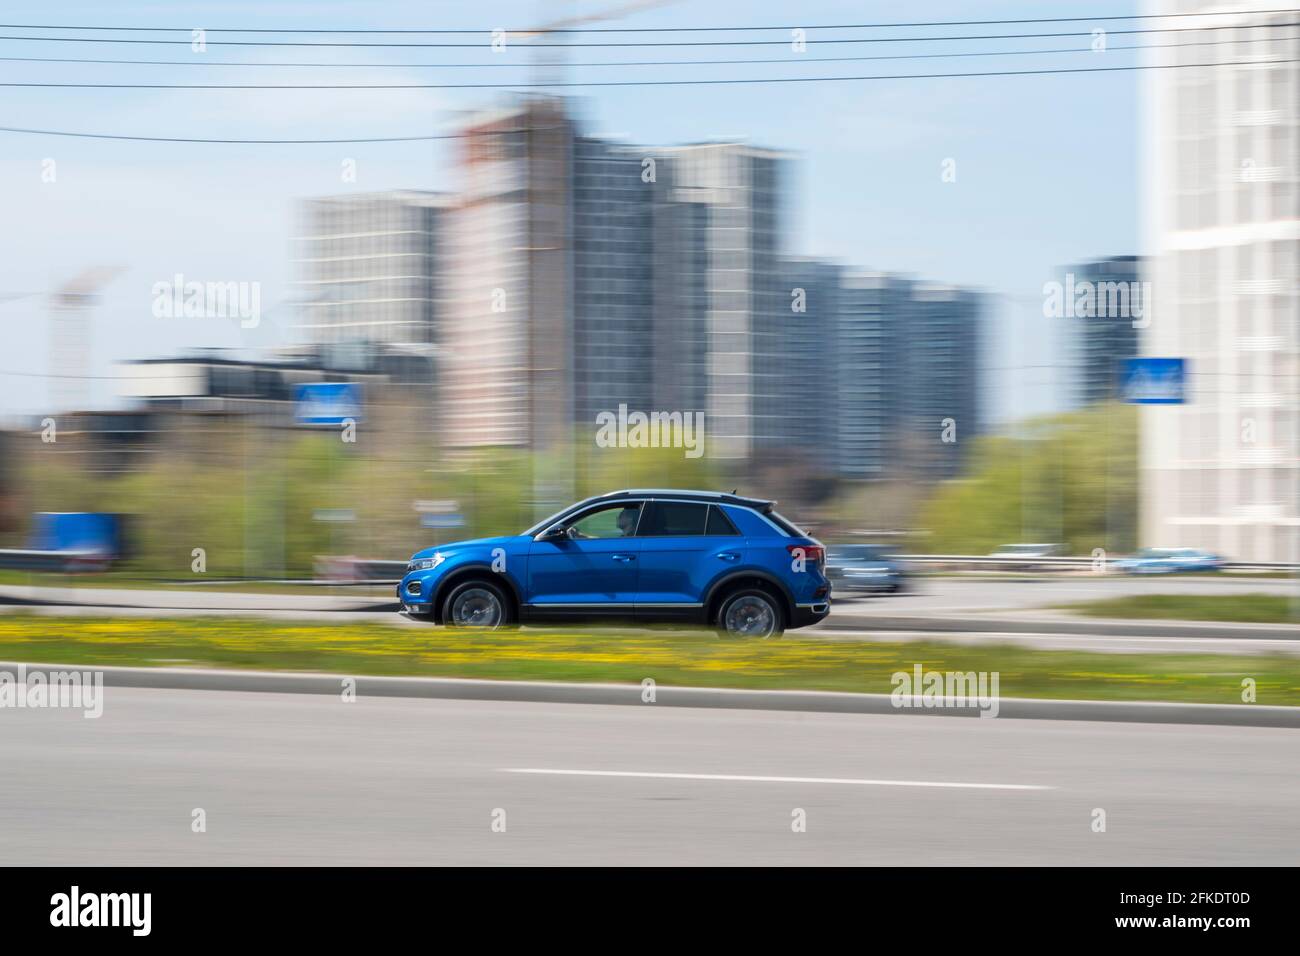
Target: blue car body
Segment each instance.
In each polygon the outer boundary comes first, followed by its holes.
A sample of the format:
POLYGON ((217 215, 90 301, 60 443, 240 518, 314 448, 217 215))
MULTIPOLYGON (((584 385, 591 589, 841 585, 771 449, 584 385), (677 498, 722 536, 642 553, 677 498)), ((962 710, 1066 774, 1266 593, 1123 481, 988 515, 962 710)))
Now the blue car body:
POLYGON ((716 623, 722 601, 746 588, 770 594, 780 617, 775 631, 816 623, 830 612, 830 581, 825 577, 823 546, 777 514, 769 501, 719 493, 653 489, 620 491, 580 501, 520 534, 455 542, 415 553, 396 591, 404 611, 444 623, 471 623, 449 618, 449 597, 475 580, 506 597, 508 621, 524 622, 566 619, 716 623))
POLYGON ((1116 562, 1116 566, 1120 571, 1130 574, 1156 574, 1219 571, 1224 565, 1223 559, 1217 555, 1207 552, 1189 548, 1172 548, 1168 549, 1144 549, 1133 556, 1116 562))

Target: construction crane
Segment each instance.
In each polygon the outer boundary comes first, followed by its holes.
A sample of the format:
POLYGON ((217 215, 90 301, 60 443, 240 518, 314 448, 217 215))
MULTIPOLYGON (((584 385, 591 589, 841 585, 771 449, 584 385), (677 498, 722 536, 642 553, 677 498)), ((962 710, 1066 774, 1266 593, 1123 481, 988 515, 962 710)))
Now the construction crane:
MULTIPOLYGON (((553 217, 544 222, 530 215, 528 239, 531 301, 541 309, 563 310, 567 289, 563 287, 565 246, 571 243, 566 218, 559 213, 569 202, 566 169, 569 147, 565 142, 568 124, 563 103, 557 99, 549 107, 524 109, 528 194, 526 201, 528 208, 542 211, 537 217, 553 217)), ((552 85, 561 91, 566 69, 566 48, 549 42, 550 38, 589 24, 611 20, 661 5, 672 0, 632 0, 604 10, 564 17, 528 30, 512 31, 506 35, 526 42, 533 41, 533 80, 540 90, 552 85)), ((534 432, 530 439, 534 448, 548 448, 561 437, 553 431, 570 415, 553 404, 563 405, 566 384, 557 378, 565 366, 564 339, 546 335, 546 324, 534 320, 528 324, 533 339, 533 376, 545 376, 546 384, 533 387, 551 411, 538 414, 534 405, 534 432)), ((533 507, 543 514, 553 509, 554 503, 572 498, 574 482, 573 462, 544 464, 544 458, 533 456, 533 507)))
MULTIPOLYGON (((527 41, 543 38, 548 38, 557 33, 573 30, 589 24, 617 19, 635 13, 665 5, 673 0, 633 0, 605 10, 565 17, 531 29, 511 32, 507 36, 527 41)), ((551 85, 563 82, 566 66, 565 60, 567 48, 560 48, 543 42, 534 45, 535 56, 533 61, 534 81, 540 84, 551 85), (552 54, 548 59, 546 52, 552 54)))

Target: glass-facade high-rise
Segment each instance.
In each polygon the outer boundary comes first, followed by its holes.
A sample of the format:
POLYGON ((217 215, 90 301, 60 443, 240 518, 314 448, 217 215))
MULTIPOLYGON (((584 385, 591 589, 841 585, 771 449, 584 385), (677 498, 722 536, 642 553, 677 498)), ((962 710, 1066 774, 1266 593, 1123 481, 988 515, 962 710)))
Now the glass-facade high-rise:
POLYGON ((672 346, 656 335, 652 287, 654 267, 652 218, 657 184, 643 180, 640 152, 596 139, 580 138, 575 142, 573 174, 574 258, 574 309, 573 342, 575 408, 578 427, 593 427, 600 411, 616 411, 621 402, 646 413, 654 407, 654 351, 672 346))
POLYGON ((769 414, 763 405, 771 396, 779 396, 785 383, 780 359, 778 323, 785 305, 780 256, 784 228, 782 166, 787 160, 783 153, 740 144, 719 143, 663 148, 651 153, 668 164, 671 177, 671 201, 703 206, 695 224, 704 230, 697 245, 699 259, 690 266, 693 274, 702 276, 705 303, 704 350, 706 400, 705 421, 711 458, 749 460, 764 441, 769 414))
POLYGON ((838 444, 837 427, 842 411, 838 397, 840 319, 844 305, 845 292, 843 268, 834 262, 808 257, 792 257, 782 261, 782 307, 774 313, 772 328, 776 372, 768 379, 774 387, 757 398, 759 443, 757 458, 777 461, 789 454, 805 454, 804 463, 809 469, 828 475, 837 467, 838 444))
POLYGON ((961 469, 971 439, 980 433, 983 425, 979 399, 978 376, 981 344, 982 298, 977 291, 941 283, 912 281, 904 326, 898 330, 900 383, 896 396, 901 440, 897 454, 907 474, 935 479, 954 478, 961 469))
POLYGON ((1128 255, 1104 258, 1070 266, 1062 284, 1065 295, 1074 290, 1085 290, 1075 295, 1073 306, 1056 320, 1064 323, 1065 404, 1067 408, 1078 408, 1119 398, 1122 363, 1138 354, 1140 329, 1149 316, 1150 303, 1145 302, 1141 257, 1128 255), (1080 300, 1087 306, 1080 315, 1080 300))
POLYGON ((836 472, 848 479, 869 480, 901 477, 899 465, 894 456, 898 443, 899 410, 900 334, 905 318, 910 284, 905 279, 885 273, 852 271, 843 275, 831 353, 837 370, 833 412, 836 472))
POLYGON ((941 480, 958 474, 972 439, 983 431, 978 384, 983 319, 981 295, 973 290, 886 273, 850 271, 843 278, 832 350, 837 370, 834 409, 835 458, 839 475, 851 479, 941 480))

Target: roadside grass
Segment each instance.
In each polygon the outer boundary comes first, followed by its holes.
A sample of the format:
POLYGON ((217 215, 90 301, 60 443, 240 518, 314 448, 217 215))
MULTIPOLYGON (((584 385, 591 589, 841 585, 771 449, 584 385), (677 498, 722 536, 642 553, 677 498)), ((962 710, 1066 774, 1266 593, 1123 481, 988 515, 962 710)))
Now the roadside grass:
POLYGON ((327 624, 244 618, 95 618, 0 613, 0 660, 83 665, 182 666, 307 671, 347 674, 460 677, 491 679, 641 683, 646 677, 666 685, 884 693, 893 691, 892 674, 920 665, 924 671, 999 672, 999 693, 1005 697, 1241 703, 1242 680, 1254 679, 1259 704, 1300 706, 1300 656, 1269 655, 1111 654, 942 641, 908 642, 831 641, 793 636, 764 641, 732 641, 701 631, 535 629, 476 632, 371 623, 327 624))
POLYGON ((1295 612, 1300 603, 1288 595, 1265 593, 1248 593, 1237 595, 1190 595, 1154 594, 1136 595, 1060 606, 1066 610, 1092 617, 1139 619, 1171 619, 1247 623, 1300 624, 1295 612))

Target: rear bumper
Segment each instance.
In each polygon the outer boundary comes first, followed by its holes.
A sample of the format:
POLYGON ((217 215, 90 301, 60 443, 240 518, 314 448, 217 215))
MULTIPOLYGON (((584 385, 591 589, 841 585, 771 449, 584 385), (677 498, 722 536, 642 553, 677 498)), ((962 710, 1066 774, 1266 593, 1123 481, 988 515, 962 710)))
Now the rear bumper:
POLYGON ((826 618, 830 612, 830 600, 806 604, 795 605, 793 619, 789 626, 793 628, 808 626, 816 623, 826 618))

